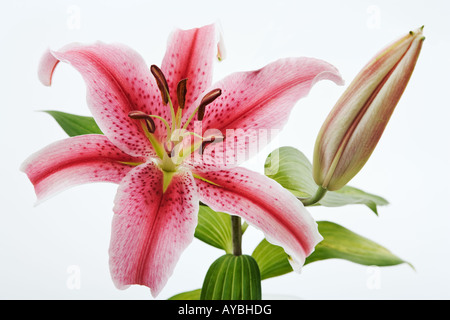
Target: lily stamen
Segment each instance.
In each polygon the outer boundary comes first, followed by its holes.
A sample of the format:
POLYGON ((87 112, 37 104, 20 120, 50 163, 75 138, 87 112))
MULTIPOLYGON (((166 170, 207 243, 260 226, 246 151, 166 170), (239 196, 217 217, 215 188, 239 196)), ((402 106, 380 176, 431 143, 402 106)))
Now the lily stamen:
POLYGON ((178 107, 176 115, 176 127, 179 128, 181 127, 182 110, 184 109, 186 100, 187 86, 187 78, 180 80, 177 85, 177 93, 178 107))
POLYGON ((155 65, 152 65, 150 69, 156 81, 161 94, 162 101, 164 105, 165 105, 169 104, 171 113, 172 123, 171 132, 168 132, 168 136, 170 136, 170 133, 174 131, 175 128, 179 126, 177 119, 178 118, 175 114, 173 104, 171 100, 170 95, 168 84, 164 75, 160 68, 155 65))
POLYGON ((138 110, 129 112, 128 116, 133 119, 142 120, 144 120, 144 122, 146 126, 148 131, 153 134, 156 130, 156 126, 151 116, 141 111, 136 111, 138 110))
POLYGON ((216 138, 217 137, 213 136, 208 139, 210 140, 205 140, 203 141, 200 149, 199 150, 199 154, 202 155, 203 155, 205 149, 209 144, 213 143, 216 139, 216 138))
POLYGON ((222 94, 222 93, 221 89, 217 88, 211 91, 204 96, 198 108, 198 119, 199 121, 203 120, 205 113, 205 109, 208 104, 210 104, 222 94))
POLYGON ((182 80, 177 84, 177 93, 178 105, 180 109, 184 109, 185 103, 185 99, 187 91, 187 78, 186 78, 182 80))
POLYGON ((200 104, 192 113, 189 117, 185 124, 184 123, 183 129, 186 129, 192 120, 195 115, 198 114, 197 118, 198 118, 199 121, 202 121, 204 117, 205 113, 205 109, 207 105, 211 103, 221 95, 221 89, 218 88, 211 91, 203 97, 200 104))
POLYGON ((163 122, 166 128, 167 134, 167 139, 169 139, 171 130, 170 131, 170 126, 168 122, 163 118, 159 116, 155 115, 147 115, 151 118, 155 118, 158 119, 162 122, 163 122))
POLYGON ((174 143, 171 141, 167 141, 169 142, 164 143, 164 148, 167 154, 170 158, 172 157, 172 153, 174 148, 174 143))
POLYGON ((166 106, 170 99, 169 92, 169 88, 165 77, 163 73, 160 68, 155 65, 150 66, 150 70, 154 77, 156 81, 161 94, 161 96, 164 106, 165 104, 166 106))
POLYGON ((131 119, 140 120, 142 128, 143 128, 145 134, 149 140, 154 149, 158 156, 158 157, 162 159, 164 155, 164 151, 157 139, 153 135, 156 130, 156 126, 153 119, 152 120, 152 116, 138 110, 136 110, 128 113, 128 115, 131 119))

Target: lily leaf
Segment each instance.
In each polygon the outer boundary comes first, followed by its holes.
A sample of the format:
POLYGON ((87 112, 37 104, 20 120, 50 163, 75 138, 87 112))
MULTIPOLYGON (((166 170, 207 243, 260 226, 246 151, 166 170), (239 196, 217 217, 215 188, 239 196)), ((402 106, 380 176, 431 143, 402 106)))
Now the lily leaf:
POLYGON ((325 239, 317 245, 314 252, 307 258, 305 264, 321 260, 335 258, 348 260, 362 265, 391 266, 407 263, 412 267, 412 265, 393 254, 386 248, 335 223, 327 221, 318 221, 319 231, 325 239))
POLYGON ((201 289, 197 289, 195 290, 189 291, 177 294, 169 298, 168 300, 200 300, 201 289))
POLYGON ((93 118, 92 117, 76 115, 63 112, 50 110, 44 111, 45 112, 51 115, 57 122, 66 133, 71 137, 80 135, 91 134, 103 134, 93 118))
POLYGON ((199 205, 198 224, 195 230, 195 237, 208 244, 217 248, 225 250, 226 253, 232 253, 233 249, 231 230, 231 222, 230 215, 221 212, 217 212, 204 205, 199 205))
POLYGON ((282 247, 274 245, 270 243, 264 238, 255 249, 252 255, 257 262, 260 269, 261 277, 262 280, 269 278, 279 276, 291 272, 293 270, 288 260, 288 256, 282 247))
POLYGON ((259 268, 254 258, 248 255, 242 255, 236 256, 231 254, 227 254, 217 259, 210 267, 205 277, 201 291, 200 300, 261 300, 261 280, 259 268))
MULTIPOLYGON (((343 227, 335 223, 327 221, 318 221, 318 225, 319 231, 325 239, 317 245, 314 252, 305 260, 305 265, 309 264, 313 262, 328 259, 341 259, 364 265, 391 266, 406 263, 412 267, 412 265, 398 257, 382 246, 343 227)), ((256 247, 252 255, 259 265, 261 274, 261 279, 265 279, 282 275, 291 272, 292 268, 288 261, 288 256, 281 247, 273 245, 263 238, 260 244, 256 247)))
MULTIPOLYGON (((265 165, 265 174, 279 183, 291 192, 297 197, 308 197, 316 193, 318 187, 314 181, 312 174, 312 164, 302 152, 292 147, 282 147, 273 151, 266 160, 265 165)), ((388 201, 379 196, 371 194, 350 186, 346 186, 341 189, 336 191, 328 191, 323 199, 320 200, 318 204, 328 207, 335 207, 353 204, 363 204, 370 208, 373 212, 377 214, 377 206, 382 205, 387 205, 388 201)))

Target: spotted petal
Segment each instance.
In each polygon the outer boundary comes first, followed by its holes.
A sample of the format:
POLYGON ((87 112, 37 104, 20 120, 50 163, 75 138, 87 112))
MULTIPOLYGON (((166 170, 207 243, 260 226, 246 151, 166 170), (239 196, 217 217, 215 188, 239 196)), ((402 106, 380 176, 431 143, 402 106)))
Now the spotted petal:
POLYGON ((200 200, 215 210, 240 216, 253 226, 263 231, 268 241, 276 245, 282 246, 287 254, 291 257, 290 261, 294 270, 299 271, 306 258, 313 250, 316 244, 322 240, 316 223, 300 201, 276 182, 262 175, 243 168, 235 168, 230 170, 199 172, 195 173, 200 177, 196 179, 200 200))
POLYGON ((194 180, 190 172, 181 172, 175 173, 167 189, 163 194, 163 173, 154 163, 150 162, 137 167, 128 174, 121 183, 115 200, 114 215, 112 226, 112 235, 110 247, 110 267, 113 279, 118 288, 125 288, 129 285, 134 284, 146 285, 150 288, 153 296, 157 296, 169 278, 182 252, 193 239, 197 222, 198 202, 194 180))
MULTIPOLYGON (((298 100, 307 95, 315 83, 321 80, 331 80, 338 84, 344 84, 335 66, 321 60, 310 58, 289 58, 278 60, 256 71, 234 73, 210 87, 222 89, 222 95, 211 104, 207 106, 201 129, 203 134, 221 132, 225 139, 223 143, 216 143, 206 149, 203 162, 218 166, 235 166, 246 160, 257 152, 273 139, 286 122, 292 109, 298 100)), ((195 124, 191 124, 189 128, 193 129, 195 124)))
POLYGON ((91 182, 108 182, 119 183, 126 174, 132 169, 134 164, 144 161, 142 159, 129 156, 116 147, 103 135, 83 135, 65 139, 52 144, 30 156, 21 166, 21 170, 25 172, 34 186, 39 203, 40 202, 53 195, 70 187, 91 182))
POLYGON ((214 58, 218 53, 218 45, 220 38, 217 25, 212 24, 199 28, 184 30, 178 29, 174 31, 169 39, 165 56, 164 57, 161 68, 168 82, 169 88, 176 112, 178 106, 177 93, 177 85, 179 81, 187 78, 186 108, 184 114, 190 115, 197 106, 194 103, 201 93, 205 91, 210 86, 212 81, 213 65, 214 58))
MULTIPOLYGON (((143 59, 138 53, 123 45, 98 43, 90 45, 71 44, 58 51, 47 51, 41 59, 39 71, 39 79, 46 85, 51 85, 54 69, 60 61, 69 63, 79 71, 85 80, 87 88, 87 103, 97 123, 102 131, 115 145, 128 154, 135 156, 146 156, 154 154, 150 142, 146 137, 139 122, 128 118, 128 112, 135 110, 139 110, 149 114, 159 115, 166 119, 170 119, 170 113, 167 107, 162 106, 158 89, 155 81, 143 59)), ((156 121, 157 128, 156 135, 165 135, 165 126, 160 121, 156 121)))

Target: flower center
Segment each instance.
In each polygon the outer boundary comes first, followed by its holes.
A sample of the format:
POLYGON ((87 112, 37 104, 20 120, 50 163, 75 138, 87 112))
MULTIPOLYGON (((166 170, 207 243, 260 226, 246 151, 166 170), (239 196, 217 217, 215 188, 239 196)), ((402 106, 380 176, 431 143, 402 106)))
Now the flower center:
POLYGON ((181 163, 194 152, 199 149, 202 154, 206 146, 215 141, 216 137, 204 137, 200 134, 186 130, 196 114, 199 121, 203 120, 206 110, 206 106, 210 104, 222 94, 221 89, 215 89, 206 94, 201 101, 199 105, 190 115, 187 121, 181 126, 182 117, 185 106, 185 99, 187 91, 187 83, 188 79, 181 80, 177 85, 177 98, 179 107, 175 113, 166 79, 162 71, 157 66, 152 65, 150 69, 156 81, 161 94, 161 99, 164 105, 170 108, 171 119, 167 120, 159 116, 148 114, 138 110, 132 111, 127 115, 132 119, 139 121, 147 137, 151 143, 158 157, 158 163, 161 169, 166 172, 175 172, 181 163), (165 126, 166 130, 165 141, 159 141, 160 137, 164 137, 163 133, 156 136, 157 127, 154 120, 161 121, 165 126))

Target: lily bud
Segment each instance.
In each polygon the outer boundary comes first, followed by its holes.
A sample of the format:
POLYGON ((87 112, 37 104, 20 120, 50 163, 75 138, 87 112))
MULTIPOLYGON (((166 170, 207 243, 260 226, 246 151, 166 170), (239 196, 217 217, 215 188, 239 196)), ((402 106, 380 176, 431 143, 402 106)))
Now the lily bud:
POLYGON ((350 181, 361 169, 369 158, 377 144, 411 76, 420 52, 424 38, 422 31, 423 27, 414 32, 410 32, 381 51, 362 69, 337 102, 322 126, 317 138, 314 151, 313 170, 314 179, 319 186, 331 191, 340 189, 350 181))

